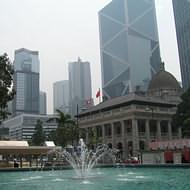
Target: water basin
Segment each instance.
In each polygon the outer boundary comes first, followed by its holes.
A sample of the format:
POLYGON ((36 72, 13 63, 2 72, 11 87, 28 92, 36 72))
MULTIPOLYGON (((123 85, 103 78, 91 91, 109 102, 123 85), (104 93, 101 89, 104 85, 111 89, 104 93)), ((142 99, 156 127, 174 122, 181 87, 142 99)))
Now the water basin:
POLYGON ((92 170, 92 175, 97 177, 74 180, 73 178, 75 174, 74 170, 45 171, 25 172, 0 172, 0 190, 11 190, 15 189, 22 190, 74 190, 78 189, 89 190, 149 190, 190 190, 190 169, 180 168, 96 168, 92 170))

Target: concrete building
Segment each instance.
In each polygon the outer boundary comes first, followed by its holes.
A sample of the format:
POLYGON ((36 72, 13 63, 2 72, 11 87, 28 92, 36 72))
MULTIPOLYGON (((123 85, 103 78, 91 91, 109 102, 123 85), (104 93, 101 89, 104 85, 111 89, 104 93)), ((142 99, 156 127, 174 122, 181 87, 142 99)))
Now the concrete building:
POLYGON ((15 70, 13 82, 16 93, 15 97, 13 101, 13 113, 16 115, 22 113, 33 113, 38 114, 39 112, 39 63, 39 56, 37 51, 31 51, 23 48, 15 51, 14 64, 14 70, 15 70))
POLYGON ((42 115, 46 115, 47 113, 47 103, 46 92, 44 92, 40 91, 40 104, 38 105, 40 105, 39 109, 39 113, 42 115))
POLYGON ((56 129, 57 127, 57 123, 54 121, 48 122, 48 119, 56 117, 53 115, 44 115, 26 114, 21 114, 17 116, 9 119, 3 122, 3 126, 6 128, 9 128, 9 135, 10 139, 19 140, 31 140, 33 134, 35 130, 35 126, 37 122, 37 120, 41 120, 43 123, 43 129, 47 137, 51 131, 56 129))
POLYGON ((141 90, 147 90, 148 84, 153 75, 159 70, 160 61, 160 55, 158 35, 154 0, 113 0, 99 12, 100 39, 102 76, 103 98, 106 99, 122 96, 140 89, 141 90))
POLYGON ((190 1, 188 0, 173 0, 173 6, 176 29, 177 39, 178 44, 178 48, 180 63, 181 73, 182 81, 182 85, 185 91, 186 90, 190 87, 190 1))
POLYGON ((179 97, 181 92, 181 88, 174 77, 163 69, 161 69, 153 78, 150 83, 147 94, 134 93, 108 100, 95 106, 79 115, 79 126, 86 131, 86 142, 88 145, 92 129, 96 132, 97 138, 97 142, 108 144, 110 147, 119 149, 120 157, 125 158, 139 155, 141 151, 149 150, 149 143, 153 141, 163 141, 181 138, 181 129, 172 126, 172 117, 175 113, 180 100, 179 97))
POLYGON ((69 81, 67 80, 63 80, 65 81, 58 81, 53 84, 53 92, 54 112, 55 114, 57 109, 58 109, 62 111, 62 112, 69 113, 70 109, 68 108, 70 108, 69 104, 70 100, 69 93, 69 81))
POLYGON ((92 94, 91 82, 91 78, 90 63, 88 62, 83 62, 79 57, 78 60, 75 62, 70 62, 69 65, 69 81, 70 97, 71 115, 73 116, 77 114, 77 104, 78 106, 79 113, 82 109, 86 109, 92 105, 93 105, 92 94))

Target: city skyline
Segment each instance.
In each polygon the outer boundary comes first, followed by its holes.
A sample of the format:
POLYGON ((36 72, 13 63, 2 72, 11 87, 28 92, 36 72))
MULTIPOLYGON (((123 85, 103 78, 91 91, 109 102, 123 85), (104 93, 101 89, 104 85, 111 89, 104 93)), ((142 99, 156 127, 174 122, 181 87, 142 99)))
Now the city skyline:
MULTIPOLYGON (((99 45, 98 11, 111 1, 109 0, 99 0, 89 4, 89 1, 85 0, 78 2, 72 0, 68 2, 64 1, 60 2, 59 0, 56 1, 48 0, 44 7, 44 2, 35 0, 31 2, 26 2, 22 0, 18 3, 10 0, 1 0, 3 9, 0 14, 0 23, 2 23, 2 29, 0 39, 0 54, 7 52, 13 62, 13 56, 14 50, 24 47, 28 49, 39 51, 41 67, 40 89, 48 93, 48 113, 52 113, 53 103, 53 93, 52 84, 57 81, 69 79, 67 69, 69 61, 75 60, 78 56, 82 57, 84 61, 87 60, 91 63, 92 71, 92 75, 93 97, 95 97, 96 91, 101 87, 101 83, 99 45), (16 7, 19 9, 18 5, 21 5, 22 11, 18 11, 16 7), (9 8, 9 12, 5 11, 9 8), (48 15, 54 15, 52 17, 48 15)), ((166 62, 166 68, 180 80, 180 74, 176 40, 171 0, 156 0, 157 16, 159 32, 161 56, 162 60, 166 62)))

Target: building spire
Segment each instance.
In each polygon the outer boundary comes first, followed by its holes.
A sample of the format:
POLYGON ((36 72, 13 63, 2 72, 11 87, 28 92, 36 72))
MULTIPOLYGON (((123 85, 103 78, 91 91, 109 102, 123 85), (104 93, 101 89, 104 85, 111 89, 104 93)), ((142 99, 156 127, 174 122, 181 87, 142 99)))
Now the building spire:
POLYGON ((81 59, 82 58, 78 57, 78 62, 81 62, 81 59))
POLYGON ((165 71, 165 63, 163 62, 161 62, 160 67, 160 71, 165 71))

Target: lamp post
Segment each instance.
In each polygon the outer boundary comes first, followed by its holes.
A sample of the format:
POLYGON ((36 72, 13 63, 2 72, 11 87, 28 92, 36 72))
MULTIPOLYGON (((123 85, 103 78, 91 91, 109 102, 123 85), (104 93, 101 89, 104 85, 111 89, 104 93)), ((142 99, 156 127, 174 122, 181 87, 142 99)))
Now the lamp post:
POLYGON ((146 110, 147 111, 151 111, 151 118, 153 119, 154 108, 152 107, 148 107, 150 106, 146 107, 145 111, 146 110))
POLYGON ((79 108, 77 103, 77 116, 76 116, 77 118, 76 123, 78 132, 77 137, 77 143, 79 140, 79 108))

